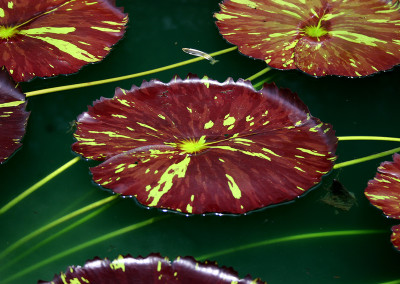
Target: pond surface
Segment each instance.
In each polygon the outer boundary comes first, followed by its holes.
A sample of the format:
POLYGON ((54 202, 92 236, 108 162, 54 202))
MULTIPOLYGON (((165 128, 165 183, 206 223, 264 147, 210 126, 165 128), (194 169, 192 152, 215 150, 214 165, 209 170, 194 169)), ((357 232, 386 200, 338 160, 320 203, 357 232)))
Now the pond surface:
MULTIPOLYGON (((243 278, 247 273, 273 284, 286 283, 378 283, 400 279, 400 253, 395 250, 390 242, 391 226, 400 222, 387 218, 368 202, 363 193, 369 179, 373 178, 380 162, 392 159, 388 157, 344 168, 325 177, 321 184, 293 202, 260 210, 241 216, 185 216, 142 207, 131 199, 120 199, 95 217, 63 234, 6 269, 0 271, 0 284, 5 279, 25 269, 86 242, 130 225, 159 216, 168 217, 143 227, 75 251, 35 268, 9 283, 36 283, 38 279, 51 280, 54 274, 65 270, 68 265, 83 265, 85 261, 95 257, 115 259, 118 255, 146 256, 154 251, 171 258, 190 255, 196 257, 207 255, 221 266, 232 266, 243 278), (380 233, 305 239, 259 246, 217 255, 212 254, 224 250, 282 237, 344 230, 382 230, 380 233), (348 211, 337 209, 321 201, 334 178, 338 179, 356 197, 356 204, 348 211)), ((166 83, 176 74, 183 78, 190 72, 201 76, 206 75, 221 82, 229 78, 247 78, 266 67, 263 61, 251 59, 235 51, 217 57, 219 63, 212 65, 206 60, 164 72, 110 84, 42 95, 29 98, 27 107, 31 112, 23 147, 6 163, 0 167, 0 181, 1 206, 50 173, 76 156, 70 149, 73 139, 69 124, 95 100, 101 97, 112 97, 117 86, 129 90, 132 84, 140 85, 142 81, 156 78, 166 83)), ((149 70, 193 58, 181 50, 185 47, 198 49, 209 53, 231 47, 219 34, 214 22, 213 13, 219 10, 218 1, 190 0, 147 1, 119 0, 116 5, 125 7, 130 19, 125 37, 101 63, 84 67, 78 74, 49 79, 36 79, 22 85, 24 92, 57 86, 91 81, 149 70)), ((398 137, 400 132, 398 108, 400 104, 400 67, 364 79, 350 79, 333 77, 317 79, 297 71, 271 71, 254 82, 273 75, 273 81, 280 87, 290 88, 307 104, 312 115, 334 126, 337 136, 364 135, 398 137)), ((0 217, 0 251, 29 233, 66 214, 94 202, 109 197, 110 193, 93 184, 88 167, 94 163, 81 160, 0 217)), ((395 142, 343 141, 338 144, 338 163, 398 147, 395 142)), ((25 244, 7 257, 1 267, 41 241, 74 223, 81 216, 53 229, 25 244)))

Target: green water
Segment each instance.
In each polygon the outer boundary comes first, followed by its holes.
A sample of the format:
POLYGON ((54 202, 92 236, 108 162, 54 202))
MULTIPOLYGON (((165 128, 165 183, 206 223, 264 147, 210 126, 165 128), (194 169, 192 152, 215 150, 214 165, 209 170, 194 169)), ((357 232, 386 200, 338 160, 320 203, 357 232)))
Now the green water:
MULTIPOLYGON (((166 219, 75 252, 46 264, 8 283, 36 283, 38 279, 51 280, 54 274, 65 270, 68 265, 82 265, 96 256, 114 258, 119 254, 146 255, 156 251, 172 259, 180 255, 202 256, 222 250, 271 239, 301 234, 341 230, 384 230, 381 234, 345 236, 299 240, 256 247, 209 258, 225 266, 232 266, 243 278, 247 273, 272 283, 378 283, 400 279, 400 254, 390 244, 390 227, 400 222, 388 219, 377 209, 370 205, 363 192, 369 179, 373 178, 377 167, 383 159, 344 168, 339 174, 339 180, 357 197, 357 205, 348 212, 339 212, 320 201, 331 176, 326 178, 322 185, 294 202, 250 213, 244 216, 184 216, 141 207, 133 200, 121 199, 99 215, 42 247, 37 251, 0 272, 1 281, 31 266, 78 245, 124 227, 155 217, 168 215, 166 219)), ((234 51, 218 57, 219 62, 213 66, 204 61, 157 74, 105 85, 32 97, 27 102, 31 113, 23 147, 5 164, 0 167, 0 206, 57 168, 75 157, 70 148, 73 139, 69 124, 95 100, 102 96, 112 97, 116 86, 129 89, 132 84, 140 85, 142 81, 157 78, 165 82, 177 74, 183 77, 189 72, 223 81, 228 77, 246 78, 266 67, 262 61, 250 59, 234 51)), ((230 47, 218 33, 212 16, 218 9, 218 1, 192 0, 145 1, 121 0, 116 2, 131 16, 126 36, 102 63, 84 67, 78 74, 43 80, 37 79, 22 86, 27 91, 124 75, 156 68, 192 58, 181 51, 182 46, 212 52, 230 47)), ((271 71, 278 86, 288 88, 298 93, 313 115, 333 125, 338 136, 352 135, 399 136, 400 67, 393 70, 362 79, 328 78, 316 79, 296 71, 271 71)), ((34 230, 65 214, 111 195, 92 184, 89 172, 89 163, 82 160, 0 217, 0 251, 34 230)), ((341 162, 397 147, 397 142, 339 142, 337 153, 341 162)), ((32 240, 8 256, 0 267, 41 241, 73 223, 75 219, 32 240)))

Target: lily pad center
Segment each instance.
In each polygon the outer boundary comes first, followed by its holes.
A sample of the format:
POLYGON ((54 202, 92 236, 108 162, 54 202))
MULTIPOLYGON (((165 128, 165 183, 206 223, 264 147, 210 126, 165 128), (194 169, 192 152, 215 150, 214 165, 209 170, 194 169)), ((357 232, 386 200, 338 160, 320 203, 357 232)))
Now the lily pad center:
POLYGON ((197 140, 192 138, 185 140, 180 141, 177 145, 178 148, 186 153, 193 154, 198 153, 208 148, 207 145, 205 138, 205 136, 203 136, 199 139, 197 140))
POLYGON ((304 33, 310 37, 314 38, 318 38, 316 39, 319 40, 319 38, 327 34, 328 34, 328 30, 323 26, 321 24, 321 18, 318 22, 317 26, 313 25, 309 25, 303 28, 304 33))
POLYGON ((16 27, 12 27, 0 26, 0 38, 3 39, 7 40, 12 37, 19 33, 19 31, 16 27))
POLYGON ((325 28, 318 26, 307 26, 304 30, 304 31, 308 36, 318 38, 323 36, 327 34, 328 32, 325 28))

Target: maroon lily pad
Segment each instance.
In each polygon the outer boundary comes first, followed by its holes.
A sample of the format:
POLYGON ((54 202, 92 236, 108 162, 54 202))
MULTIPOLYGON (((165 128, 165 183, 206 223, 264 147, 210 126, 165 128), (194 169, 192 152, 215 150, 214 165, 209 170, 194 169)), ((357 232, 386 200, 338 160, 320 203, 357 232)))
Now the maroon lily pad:
POLYGON ((400 63, 400 30, 398 26, 400 15, 398 8, 384 1, 369 0, 343 1, 333 1, 315 0, 311 1, 237 0, 225 0, 220 6, 222 10, 214 15, 217 20, 217 25, 224 38, 231 43, 237 45, 243 54, 263 60, 272 67, 279 69, 298 69, 314 76, 339 75, 355 77, 368 75, 383 70, 387 70, 400 63))
POLYGON ((296 95, 285 89, 280 90, 273 84, 265 84, 262 90, 256 91, 249 81, 239 79, 236 83, 230 78, 222 84, 205 76, 201 79, 194 75, 189 75, 186 81, 176 77, 168 83, 157 81, 143 82, 140 88, 133 85, 130 91, 117 88, 114 98, 110 99, 101 98, 86 112, 79 116, 75 136, 77 142, 73 144, 72 149, 86 158, 106 161, 91 170, 94 182, 123 195, 136 197, 139 202, 147 206, 198 214, 208 212, 243 213, 269 205, 294 199, 318 183, 323 175, 332 170, 337 141, 331 126, 311 116, 307 108, 296 95))
POLYGON ((221 267, 217 266, 216 262, 198 262, 192 257, 179 257, 172 262, 169 259, 158 254, 151 254, 145 258, 140 257, 134 258, 129 255, 125 257, 121 256, 112 261, 107 259, 103 260, 96 258, 87 262, 83 267, 70 266, 66 272, 55 276, 51 282, 41 281, 37 283, 44 284, 83 283, 108 284, 157 283, 180 283, 225 284, 237 283, 244 284, 250 284, 267 283, 257 279, 251 279, 250 275, 242 279, 238 278, 238 273, 231 268, 221 267))
MULTIPOLYGON (((393 154, 393 162, 383 162, 378 168, 378 172, 373 180, 370 180, 366 189, 365 190, 365 195, 374 206, 382 210, 386 216, 397 219, 400 219, 400 154, 393 154)), ((395 247, 400 251, 400 225, 392 227, 392 241, 395 247)))
POLYGON ((29 114, 25 109, 26 105, 25 96, 18 87, 17 88, 7 72, 4 69, 0 71, 0 165, 22 145, 20 142, 25 133, 25 130, 29 114))
POLYGON ((0 5, 0 65, 4 65, 17 82, 29 80, 36 76, 45 77, 76 72, 84 65, 100 61, 108 54, 112 46, 120 40, 124 33, 127 20, 127 15, 123 13, 121 8, 115 8, 115 1, 107 0, 88 1, 80 0, 1 0, 0 5))

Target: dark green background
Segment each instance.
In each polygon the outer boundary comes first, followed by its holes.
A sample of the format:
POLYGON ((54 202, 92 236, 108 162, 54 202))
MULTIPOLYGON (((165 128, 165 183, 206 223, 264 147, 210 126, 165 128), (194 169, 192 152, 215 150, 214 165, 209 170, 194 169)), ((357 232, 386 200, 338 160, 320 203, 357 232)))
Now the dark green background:
MULTIPOLYGON (((243 277, 248 273, 271 283, 376 283, 400 279, 400 254, 390 244, 390 227, 400 221, 388 219, 368 202, 363 193, 369 179, 373 178, 380 161, 392 159, 389 157, 345 168, 339 174, 339 179, 356 196, 358 204, 348 212, 339 212, 320 201, 333 175, 324 179, 323 184, 292 203, 253 212, 244 216, 185 216, 144 208, 131 199, 120 200, 109 209, 94 219, 71 231, 7 270, 0 272, 0 281, 21 270, 69 248, 112 231, 155 216, 170 215, 167 219, 83 250, 56 261, 11 283, 36 283, 37 279, 51 280, 54 274, 65 270, 68 265, 81 265, 96 256, 114 258, 119 254, 137 256, 157 252, 172 259, 179 255, 197 256, 236 246, 273 238, 298 234, 336 230, 379 229, 386 230, 384 234, 305 240, 256 248, 214 258, 220 265, 231 266, 243 277)), ((24 92, 39 89, 124 75, 152 69, 192 58, 181 51, 182 47, 196 48, 209 53, 231 47, 219 34, 212 15, 218 10, 218 1, 192 0, 145 1, 121 0, 116 3, 124 7, 130 18, 125 38, 117 44, 108 57, 100 63, 84 67, 78 74, 49 79, 37 79, 22 85, 24 92)), ((263 61, 251 59, 235 51, 216 58, 220 61, 215 66, 204 61, 157 74, 105 85, 32 97, 28 101, 28 107, 31 112, 23 147, 5 164, 0 167, 0 207, 33 184, 75 156, 70 149, 73 139, 69 124, 95 100, 102 96, 112 97, 116 86, 129 89, 132 84, 140 85, 142 81, 154 78, 167 82, 176 74, 184 77, 189 72, 223 81, 229 76, 235 79, 248 77, 266 67, 263 61)), ((333 125, 338 136, 353 135, 399 136, 400 68, 362 79, 350 79, 333 77, 317 79, 297 71, 270 71, 276 84, 298 93, 313 115, 333 125)), ((109 192, 103 191, 91 182, 88 163, 82 160, 0 217, 0 250, 37 228, 78 208, 109 196, 109 192)), ((355 141, 339 143, 337 154, 340 162, 398 147, 398 143, 355 141)), ((6 262, 45 237, 41 236, 9 256, 6 262)), ((49 236, 61 229, 57 228, 45 234, 49 236)))

